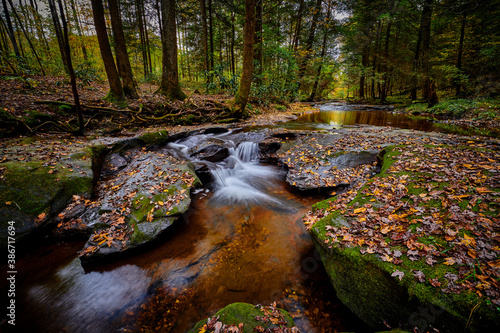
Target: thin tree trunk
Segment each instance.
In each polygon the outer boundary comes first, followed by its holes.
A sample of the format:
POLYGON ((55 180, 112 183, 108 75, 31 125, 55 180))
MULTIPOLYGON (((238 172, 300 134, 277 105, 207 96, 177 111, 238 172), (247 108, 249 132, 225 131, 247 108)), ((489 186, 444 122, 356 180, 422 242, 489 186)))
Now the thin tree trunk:
POLYGON ((311 94, 309 98, 309 101, 314 101, 317 95, 318 91, 319 83, 321 76, 322 68, 325 58, 327 41, 329 24, 330 16, 330 8, 328 8, 328 11, 327 16, 325 20, 324 27, 324 35, 322 44, 321 55, 321 62, 319 65, 316 77, 311 94))
POLYGON ((161 93, 171 99, 177 99, 182 100, 187 97, 181 89, 179 82, 178 73, 177 45, 176 34, 175 6, 176 4, 175 0, 161 0, 161 7, 164 32, 164 40, 162 44, 163 54, 163 58, 162 81, 157 93, 161 93))
POLYGON ((214 50, 213 31, 212 11, 212 0, 208 0, 208 4, 209 24, 209 34, 210 52, 209 56, 210 66, 210 71, 213 70, 214 66, 214 50))
POLYGON ((125 100, 123 90, 119 76, 115 63, 108 37, 105 21, 104 10, 102 0, 91 0, 94 20, 101 56, 102 57, 110 88, 110 90, 106 98, 107 99, 120 101, 125 100))
POLYGON ((145 44, 145 35, 144 31, 143 14, 142 15, 143 9, 143 4, 142 0, 137 0, 135 1, 137 13, 137 17, 139 28, 139 32, 141 48, 142 57, 143 65, 144 76, 146 79, 150 76, 147 56, 145 44))
POLYGON ((14 14, 25 37, 28 42, 29 45, 32 50, 39 65, 43 75, 45 76, 45 72, 39 58, 34 46, 33 45, 22 23, 12 2, 12 0, 8 0, 10 5, 12 8, 14 14))
POLYGON ((230 47, 231 61, 231 72, 234 77, 235 74, 235 54, 234 50, 235 44, 235 14, 233 11, 231 14, 231 43, 230 47))
MULTIPOLYGON (((66 59, 66 61, 70 78, 72 90, 75 106, 77 113, 78 125, 78 129, 75 134, 83 135, 84 125, 83 117, 79 97, 76 81, 76 78, 71 58, 71 52, 69 43, 68 28, 66 18, 64 13, 63 6, 61 0, 58 1, 60 16, 62 22, 63 42, 64 49, 62 51, 63 55, 66 59)), ((55 9, 55 5, 54 0, 49 0, 50 7, 55 9)), ((55 11, 56 20, 59 22, 59 17, 55 11)))
MULTIPOLYGON (((460 35, 458 50, 457 63, 456 65, 457 71, 460 75, 461 73, 462 63, 463 51, 463 47, 465 34, 465 30, 467 18, 467 13, 468 12, 464 11, 461 24, 460 35)), ((459 78, 458 82, 455 83, 456 87, 456 95, 457 97, 461 95, 461 87, 462 85, 459 78)))
POLYGON ((120 11, 118 4, 118 0, 108 0, 112 28, 114 39, 116 60, 119 74, 122 80, 123 91, 126 97, 136 99, 139 97, 136 89, 136 83, 134 79, 126 45, 122 25, 122 21, 120 11))
POLYGON ((7 26, 7 33, 10 39, 16 56, 20 58, 20 54, 19 50, 15 36, 14 31, 11 20, 7 5, 6 0, 2 0, 3 7, 7 26))
POLYGON ((319 19, 321 12, 321 8, 322 0, 317 0, 315 7, 312 21, 307 40, 305 46, 305 57, 300 61, 299 68, 299 73, 298 75, 300 81, 306 72, 307 63, 310 58, 313 44, 314 40, 315 32, 319 19))
POLYGON ((383 69, 384 73, 383 77, 383 81, 381 91, 381 102, 386 102, 388 91, 388 86, 389 74, 388 76, 389 68, 389 58, 388 60, 389 54, 389 48, 390 34, 392 25, 392 21, 389 19, 387 26, 385 42, 384 50, 383 69))
POLYGON ((297 15, 297 24, 293 40, 293 50, 296 51, 298 47, 300 38, 301 28, 302 19, 304 8, 304 0, 300 0, 299 9, 297 15))
POLYGON ((430 49, 431 29, 431 25, 433 0, 425 0, 424 4, 423 15, 423 26, 422 49, 422 63, 423 85, 423 98, 425 101, 429 101, 430 87, 431 82, 429 73, 430 69, 430 49))
POLYGON ((256 0, 245 0, 245 22, 243 36, 244 43, 243 46, 243 68, 238 91, 234 99, 234 107, 233 114, 238 117, 243 116, 250 92, 253 72, 253 52, 255 28, 255 16, 256 0))
POLYGON ((88 56, 82 31, 81 26, 80 20, 78 16, 76 7, 75 2, 75 0, 70 0, 70 4, 72 12, 73 17, 75 22, 75 26, 80 40, 82 53, 84 58, 84 62, 88 62, 88 56))
POLYGON ((207 74, 210 70, 209 66, 210 66, 208 50, 208 35, 207 18, 205 0, 200 0, 200 5, 202 24, 202 34, 203 56, 204 54, 203 61, 203 68, 205 72, 207 83, 209 83, 209 75, 207 74))
POLYGON ((362 50, 362 54, 361 65, 362 65, 360 78, 359 89, 359 98, 361 99, 365 98, 365 91, 366 71, 367 66, 368 68, 369 58, 369 45, 365 45, 362 50))
POLYGON ((57 10, 54 2, 53 1, 49 1, 49 6, 53 23, 54 25, 54 29, 58 43, 62 61, 64 66, 65 71, 68 75, 69 74, 68 69, 67 60, 64 54, 64 47, 63 34, 60 22, 58 18, 57 10))
POLYGON ((263 67, 263 57, 262 46, 263 48, 262 39, 262 30, 263 8, 263 0, 256 0, 256 13, 254 41, 254 68, 255 84, 260 86, 261 82, 261 75, 263 70, 262 65, 263 67))

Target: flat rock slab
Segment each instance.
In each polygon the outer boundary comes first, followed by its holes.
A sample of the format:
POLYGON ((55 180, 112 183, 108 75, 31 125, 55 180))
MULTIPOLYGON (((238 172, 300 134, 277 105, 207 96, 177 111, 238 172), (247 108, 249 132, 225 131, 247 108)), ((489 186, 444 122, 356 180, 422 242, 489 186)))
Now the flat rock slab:
POLYGON ((19 241, 36 230, 46 226, 53 222, 52 218, 68 204, 74 195, 90 197, 93 187, 92 154, 90 150, 82 150, 78 152, 67 150, 65 154, 57 159, 16 161, 8 161, 0 164, 0 248, 7 246, 7 231, 9 222, 13 222, 16 231, 15 240, 19 241))
POLYGON ((115 174, 113 178, 103 180, 98 186, 97 191, 103 193, 101 202, 98 208, 98 214, 89 214, 88 218, 94 218, 93 222, 87 219, 86 223, 94 226, 95 231, 90 237, 84 248, 80 253, 82 261, 94 261, 110 255, 115 255, 138 247, 154 240, 168 228, 188 209, 191 202, 189 190, 200 182, 192 169, 187 163, 161 151, 148 151, 138 148, 126 151, 124 159, 131 161, 115 174))
POLYGON ((414 138, 401 145, 386 148, 381 174, 315 206, 303 219, 311 233, 339 299, 364 321, 375 329, 384 328, 384 323, 405 328, 419 327, 420 332, 431 326, 442 332, 468 331, 473 332, 491 332, 500 330, 500 297, 498 280, 500 276, 500 241, 498 237, 500 190, 500 155, 497 142, 448 137, 459 144, 443 144, 442 139, 423 136, 419 139, 414 138), (430 309, 433 317, 426 317, 422 309, 430 309))

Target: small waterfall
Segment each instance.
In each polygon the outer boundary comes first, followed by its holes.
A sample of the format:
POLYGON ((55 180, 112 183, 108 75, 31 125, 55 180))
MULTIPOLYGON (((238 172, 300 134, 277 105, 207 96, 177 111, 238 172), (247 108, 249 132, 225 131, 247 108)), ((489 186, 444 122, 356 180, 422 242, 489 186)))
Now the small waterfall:
POLYGON ((224 204, 235 203, 262 203, 276 200, 264 192, 267 186, 268 187, 271 180, 279 174, 270 167, 263 166, 258 164, 259 151, 258 144, 254 142, 242 142, 235 148, 230 149, 230 156, 226 159, 225 163, 218 164, 211 172, 215 179, 214 184, 215 193, 213 199, 224 204))
POLYGON ((236 204, 257 204, 276 207, 282 205, 279 200, 268 194, 273 182, 280 176, 280 172, 275 168, 268 166, 259 165, 259 144, 253 141, 249 141, 250 138, 247 133, 234 134, 231 138, 225 133, 222 135, 195 135, 178 141, 174 143, 169 143, 167 147, 174 156, 189 159, 196 163, 201 163, 208 167, 214 179, 212 185, 213 196, 212 201, 225 205, 236 204), (203 144, 207 139, 216 141, 218 145, 228 147, 229 156, 224 161, 216 162, 211 162, 196 158, 189 158, 190 149, 199 145, 203 146, 203 144))

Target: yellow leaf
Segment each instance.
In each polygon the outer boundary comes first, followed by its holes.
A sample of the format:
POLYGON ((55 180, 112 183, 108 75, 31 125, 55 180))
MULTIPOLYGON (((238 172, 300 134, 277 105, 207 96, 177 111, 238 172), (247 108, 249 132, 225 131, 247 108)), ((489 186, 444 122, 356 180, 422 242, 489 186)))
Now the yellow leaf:
POLYGON ((8 201, 4 203, 6 204, 4 205, 10 205, 8 206, 12 205, 12 201, 8 201))
POLYGON ((164 202, 162 201, 158 201, 158 204, 161 206, 165 205, 164 204, 164 202))
POLYGON ((381 229, 381 233, 385 235, 386 234, 391 230, 391 227, 390 226, 386 226, 381 229))
POLYGON ((496 268, 500 268, 500 259, 497 260, 488 262, 487 264, 491 267, 496 268))
POLYGON ((494 192, 490 190, 485 187, 479 187, 475 189, 479 194, 490 193, 494 192))
POLYGON ((446 265, 450 265, 450 266, 454 264, 455 264, 455 260, 453 258, 449 257, 447 258, 445 258, 444 264, 446 265))
POLYGON ((364 207, 360 207, 362 208, 358 208, 354 210, 354 214, 358 214, 366 211, 366 208, 364 207))

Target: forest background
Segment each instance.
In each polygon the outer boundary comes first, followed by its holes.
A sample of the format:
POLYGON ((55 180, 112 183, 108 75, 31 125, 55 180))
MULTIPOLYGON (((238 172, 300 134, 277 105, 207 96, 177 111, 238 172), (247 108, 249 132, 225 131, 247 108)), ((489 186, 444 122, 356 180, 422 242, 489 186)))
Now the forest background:
MULTIPOLYGON (((146 123, 157 120, 208 121, 244 118, 254 107, 245 108, 248 100, 257 105, 271 105, 279 110, 296 101, 315 101, 323 99, 343 99, 372 103, 434 106, 438 101, 453 99, 458 102, 452 105, 448 102, 446 113, 460 112, 480 102, 482 117, 497 116, 500 68, 500 0, 469 1, 463 0, 404 0, 374 1, 352 0, 302 0, 295 2, 271 0, 164 0, 3 0, 0 21, 0 82, 6 89, 20 87, 25 91, 41 90, 49 77, 53 95, 57 95, 57 86, 72 86, 73 101, 61 98, 58 112, 69 111, 79 115, 63 123, 36 114, 44 109, 0 102, 2 119, 11 129, 25 127, 30 130, 44 124, 65 129, 73 128, 70 123, 78 121, 79 132, 91 123, 84 110, 93 109, 92 113, 126 110, 145 113, 139 118, 146 123), (91 100, 101 100, 101 110, 96 104, 80 106, 78 94, 94 90, 91 100), (198 110, 198 116, 171 101, 185 100, 188 95, 191 108, 198 110), (146 98, 148 88, 153 95, 165 97, 164 102, 155 104, 146 98), (201 104, 192 100, 198 94, 203 96, 201 104), (223 116, 202 117, 209 111, 223 116)), ((54 97, 49 102, 36 95, 37 103, 55 105, 54 97)))

